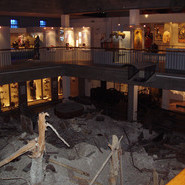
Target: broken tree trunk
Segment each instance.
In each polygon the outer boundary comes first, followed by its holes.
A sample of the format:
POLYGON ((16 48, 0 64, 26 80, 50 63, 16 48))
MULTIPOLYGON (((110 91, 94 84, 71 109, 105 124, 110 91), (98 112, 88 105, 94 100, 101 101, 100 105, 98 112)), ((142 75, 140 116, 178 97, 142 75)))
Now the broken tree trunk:
POLYGON ((42 165, 43 158, 43 154, 45 150, 45 140, 46 122, 45 117, 49 115, 46 113, 40 113, 39 116, 38 123, 39 135, 38 140, 33 151, 32 156, 32 163, 30 173, 31 180, 31 184, 38 184, 42 182, 44 177, 43 168, 43 163, 42 165))
POLYGON ((112 145, 109 144, 110 149, 111 147, 112 153, 111 162, 110 166, 110 170, 109 185, 116 185, 117 183, 117 179, 119 171, 119 166, 120 168, 119 163, 120 163, 119 160, 118 153, 120 146, 121 145, 116 143, 118 143, 118 139, 116 135, 113 135, 112 138, 112 145))
MULTIPOLYGON (((93 185, 100 174, 106 165, 109 160, 112 156, 115 149, 119 146, 121 141, 123 137, 122 135, 121 137, 117 143, 115 143, 114 147, 111 148, 112 151, 111 152, 106 159, 96 174, 92 180, 89 184, 89 185, 93 185)), ((119 169, 119 164, 118 167, 119 169)))
POLYGON ((53 126, 46 122, 46 121, 45 117, 50 115, 47 113, 40 113, 39 116, 38 123, 39 133, 39 137, 34 140, 30 141, 27 145, 24 146, 7 158, 0 162, 0 167, 10 162, 14 159, 23 154, 29 151, 32 151, 32 163, 30 172, 31 180, 31 184, 33 184, 33 185, 41 183, 43 179, 43 169, 42 164, 43 156, 45 149, 45 132, 47 129, 47 127, 50 127, 61 140, 69 147, 69 144, 59 135, 57 131, 53 126))

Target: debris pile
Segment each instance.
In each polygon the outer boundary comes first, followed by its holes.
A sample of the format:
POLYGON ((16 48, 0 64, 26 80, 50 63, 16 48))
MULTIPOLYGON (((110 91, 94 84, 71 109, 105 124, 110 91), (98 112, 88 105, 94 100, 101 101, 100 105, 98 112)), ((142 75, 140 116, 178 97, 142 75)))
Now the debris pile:
MULTIPOLYGON (((110 153, 111 151, 108 145, 112 143, 112 135, 117 135, 118 139, 124 136, 120 144, 123 151, 121 156, 123 181, 123 185, 152 185, 157 176, 157 181, 167 183, 182 170, 185 166, 184 154, 185 138, 179 134, 174 132, 169 134, 164 132, 162 133, 155 131, 150 132, 150 130, 143 128, 143 125, 135 122, 131 123, 123 121, 116 121, 108 116, 102 115, 101 111, 96 110, 94 106, 86 105, 84 108, 84 114, 79 117, 69 119, 65 119, 57 117, 53 107, 46 109, 50 116, 47 120, 69 144, 70 148, 66 147, 63 142, 58 139, 55 133, 50 129, 47 130, 46 137, 46 151, 44 155, 43 167, 44 173, 43 185, 49 185, 53 184, 58 185, 88 185, 92 180, 110 153)), ((9 163, 0 168, 0 184, 5 185, 13 184, 17 185, 30 183, 30 176, 31 160, 29 157, 30 153, 26 153, 16 160, 9 163)), ((26 144, 27 141, 38 137, 37 127, 35 128, 33 136, 27 133, 14 132, 7 132, 4 135, 4 120, 0 119, 2 123, 0 129, 0 141, 1 145, 0 156, 0 160, 2 160, 10 155, 26 144)), ((96 180, 94 184, 103 185, 107 185, 110 177, 110 162, 108 162, 96 180)), ((119 179, 117 185, 121 185, 119 179)))

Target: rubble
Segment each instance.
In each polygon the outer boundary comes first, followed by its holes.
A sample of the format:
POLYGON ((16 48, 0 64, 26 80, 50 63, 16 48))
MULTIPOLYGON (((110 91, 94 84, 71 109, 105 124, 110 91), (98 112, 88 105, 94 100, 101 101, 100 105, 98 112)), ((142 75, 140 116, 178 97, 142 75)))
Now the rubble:
MULTIPOLYGON (((151 135, 148 129, 143 128, 142 124, 135 122, 131 123, 123 121, 116 121, 108 116, 102 115, 99 111, 85 112, 92 117, 88 119, 83 114, 82 116, 70 119, 63 119, 56 116, 52 107, 45 110, 51 116, 47 118, 47 122, 51 123, 58 131, 61 136, 70 143, 70 148, 65 147, 63 143, 59 141, 53 132, 49 128, 46 134, 46 154, 44 158, 45 160, 43 165, 44 169, 45 177, 43 181, 43 185, 49 185, 53 184, 58 185, 82 185, 90 183, 90 182, 109 154, 110 150, 107 144, 111 143, 112 135, 117 135, 119 139, 123 134, 123 138, 121 145, 123 152, 122 157, 124 185, 143 185, 148 184, 152 185, 153 171, 155 169, 159 176, 159 182, 162 178, 166 183, 181 171, 185 166, 182 160, 180 160, 175 150, 163 146, 165 144, 178 149, 182 152, 184 147, 185 140, 182 136, 175 133, 171 134, 169 140, 166 133, 161 134, 153 131, 151 135), (51 162, 52 160, 82 171, 90 175, 89 177, 78 173, 71 169, 60 166, 51 162), (105 117, 101 122, 95 119, 99 116, 105 117)), ((9 178, 13 177, 22 178, 30 182, 30 162, 29 153, 22 155, 19 161, 12 162, 0 168, 0 184, 5 185, 11 185, 9 184, 19 185, 25 181, 20 179, 10 180, 2 180, 2 178, 9 178)), ((1 160, 8 156, 23 146, 25 141, 32 139, 38 136, 35 132, 33 136, 26 133, 17 133, 14 135, 7 132, 6 136, 0 138, 1 147, 0 154, 0 158, 1 160)), ((95 184, 107 185, 108 183, 110 166, 109 162, 98 178, 95 184)), ((1 123, 4 119, 0 119, 1 123)), ((86 107, 84 110, 88 110, 86 107)))

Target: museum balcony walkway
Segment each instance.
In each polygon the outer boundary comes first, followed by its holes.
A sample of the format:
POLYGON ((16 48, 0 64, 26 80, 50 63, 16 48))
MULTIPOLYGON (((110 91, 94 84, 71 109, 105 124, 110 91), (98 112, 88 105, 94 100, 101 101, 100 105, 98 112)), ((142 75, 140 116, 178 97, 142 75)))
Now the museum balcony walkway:
POLYGON ((132 78, 138 71, 143 71, 151 73, 164 73, 177 75, 180 74, 182 75, 185 74, 185 50, 181 49, 175 49, 173 48, 165 50, 150 51, 144 50, 125 49, 95 48, 88 48, 80 47, 82 48, 72 47, 44 47, 39 49, 39 56, 38 51, 34 51, 34 49, 14 49, 0 50, 0 73, 11 71, 34 69, 38 68, 59 66, 65 64, 69 65, 88 66, 105 67, 109 68, 118 69, 129 68, 128 78, 132 78))

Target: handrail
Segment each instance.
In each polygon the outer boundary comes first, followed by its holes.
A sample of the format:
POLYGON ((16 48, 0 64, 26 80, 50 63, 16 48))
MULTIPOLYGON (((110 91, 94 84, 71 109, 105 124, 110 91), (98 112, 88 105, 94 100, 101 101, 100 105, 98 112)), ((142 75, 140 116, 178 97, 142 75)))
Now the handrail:
MULTIPOLYGON (((87 49, 91 50, 96 49, 102 50, 115 51, 122 51, 120 50, 127 51, 133 51, 140 52, 138 51, 143 52, 152 53, 152 50, 145 49, 141 49, 125 48, 109 48, 93 47, 74 47, 58 46, 53 46, 55 47, 51 46, 53 47, 41 47, 38 49, 55 49, 59 48, 64 49, 87 49)), ((179 52, 184 53, 185 51, 185 49, 179 48, 168 48, 165 50, 157 50, 157 54, 159 52, 179 52), (171 50, 168 50, 169 49, 171 50)), ((34 50, 34 48, 18 48, 14 49, 10 48, 12 49, 0 49, 0 51, 19 51, 30 50, 34 50)))

